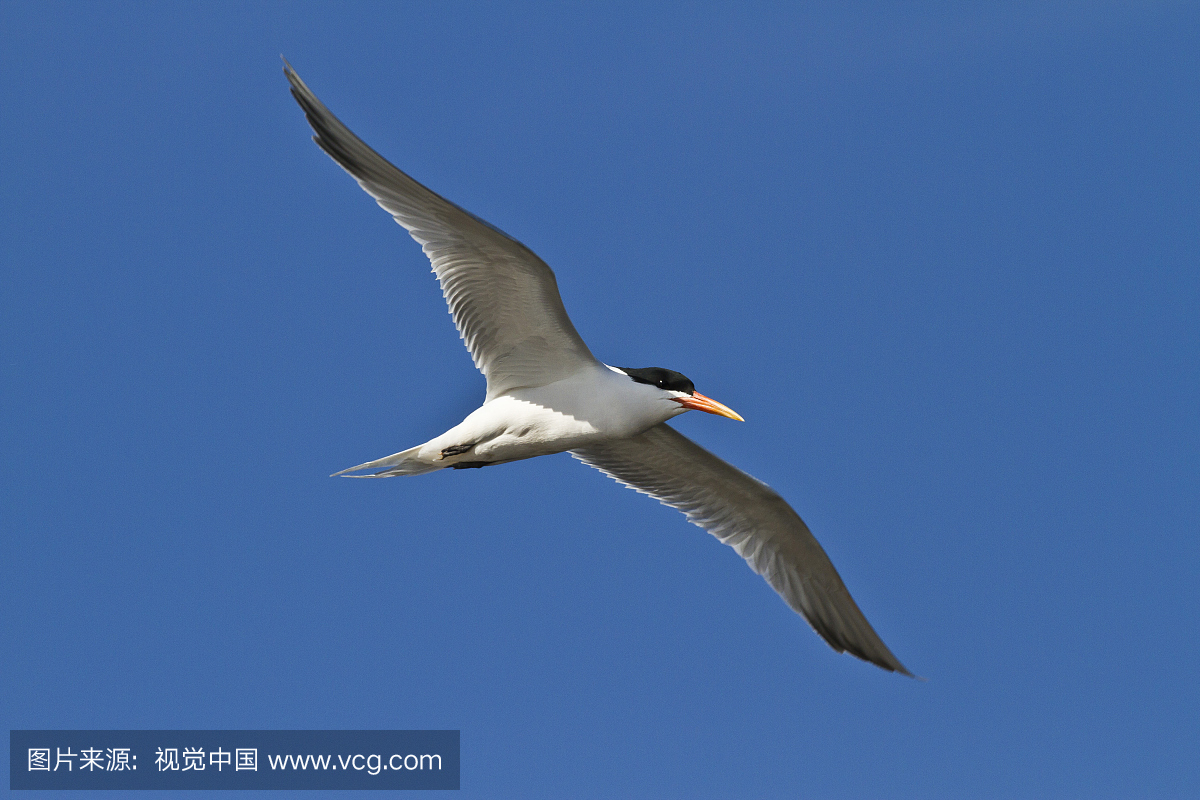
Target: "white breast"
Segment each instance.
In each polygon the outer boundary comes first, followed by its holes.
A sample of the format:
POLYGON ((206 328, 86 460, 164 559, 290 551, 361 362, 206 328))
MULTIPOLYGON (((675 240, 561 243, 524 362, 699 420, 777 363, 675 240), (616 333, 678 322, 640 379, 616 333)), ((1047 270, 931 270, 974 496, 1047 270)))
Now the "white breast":
POLYGON ((563 380, 539 387, 514 389, 487 402, 457 426, 421 447, 421 459, 434 458, 444 449, 466 444, 474 445, 472 452, 452 460, 510 461, 576 449, 605 439, 633 436, 684 411, 682 407, 669 400, 661 390, 632 381, 629 377, 606 368, 585 369, 563 380))

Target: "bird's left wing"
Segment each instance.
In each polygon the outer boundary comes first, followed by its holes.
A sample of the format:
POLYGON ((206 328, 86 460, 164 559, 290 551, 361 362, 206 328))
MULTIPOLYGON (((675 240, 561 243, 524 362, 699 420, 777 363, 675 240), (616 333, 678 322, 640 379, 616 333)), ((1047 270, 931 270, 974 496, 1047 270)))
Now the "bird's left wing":
POLYGON ((689 520, 734 548, 831 647, 875 664, 886 670, 912 675, 889 650, 860 611, 824 550, 795 511, 770 487, 720 459, 663 423, 631 438, 612 440, 589 448, 571 451, 573 456, 629 486, 685 513, 689 520))
POLYGON ((431 262, 455 322, 477 366, 487 379, 487 399, 517 388, 544 385, 569 376, 585 367, 601 367, 576 331, 565 310, 552 270, 526 246, 409 177, 364 143, 326 108, 285 61, 285 75, 315 134, 314 141, 359 183, 421 246, 431 262))

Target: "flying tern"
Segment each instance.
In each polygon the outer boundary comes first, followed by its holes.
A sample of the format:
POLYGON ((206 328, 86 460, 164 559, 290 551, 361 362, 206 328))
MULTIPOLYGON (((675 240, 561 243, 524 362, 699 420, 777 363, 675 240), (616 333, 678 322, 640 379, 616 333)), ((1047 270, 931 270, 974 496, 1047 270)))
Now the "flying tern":
POLYGON ((409 177, 364 143, 327 109, 285 61, 285 75, 315 134, 314 141, 420 244, 430 261, 459 332, 487 384, 485 403, 456 426, 423 444, 334 474, 355 477, 411 476, 448 468, 477 468, 564 451, 631 488, 683 512, 689 520, 732 547, 835 651, 848 653, 888 670, 911 675, 868 623, 819 543, 796 512, 770 487, 708 452, 665 423, 690 409, 739 420, 743 419, 728 407, 697 392, 692 382, 679 372, 660 368, 616 368, 596 360, 568 318, 552 270, 526 246, 409 177))

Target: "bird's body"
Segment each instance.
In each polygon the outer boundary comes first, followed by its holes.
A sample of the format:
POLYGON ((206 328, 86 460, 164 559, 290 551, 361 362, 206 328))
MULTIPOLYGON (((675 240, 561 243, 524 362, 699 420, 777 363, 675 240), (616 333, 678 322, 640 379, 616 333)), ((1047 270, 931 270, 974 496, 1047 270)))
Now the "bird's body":
POLYGON ((552 270, 524 245, 413 180, 372 150, 331 114, 285 62, 285 74, 315 133, 315 141, 421 244, 433 267, 462 338, 488 384, 484 404, 454 428, 420 445, 334 474, 368 478, 416 475, 446 468, 476 468, 565 451, 632 488, 682 511, 692 521, 735 549, 835 650, 847 652, 889 670, 911 675, 883 643, 858 608, 822 548, 794 510, 771 488, 713 455, 664 423, 690 409, 742 420, 733 410, 699 393, 684 375, 661 368, 614 368, 595 359, 567 316, 552 270))
POLYGON ((599 363, 585 366, 572 375, 546 385, 511 389, 489 400, 449 431, 417 447, 345 470, 341 474, 370 469, 384 470, 364 477, 384 477, 428 472, 443 468, 479 467, 584 448, 611 440, 633 436, 688 410, 679 404, 655 396, 662 393, 654 387, 632 381, 626 373, 599 363))

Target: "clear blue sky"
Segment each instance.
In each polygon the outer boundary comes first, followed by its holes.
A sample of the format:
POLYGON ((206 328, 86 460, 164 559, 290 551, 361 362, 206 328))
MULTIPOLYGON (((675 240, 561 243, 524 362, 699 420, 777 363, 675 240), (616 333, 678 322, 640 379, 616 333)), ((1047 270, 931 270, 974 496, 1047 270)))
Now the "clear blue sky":
POLYGON ((1179 797, 1200 795, 1200 322, 1200 8, 1186 3, 842 4, 664 7, 538 4, 139 5, 0 4, 0 111, 5 129, 0 206, 3 497, 0 509, 0 728, 461 728, 463 798, 1179 797), (568 311, 597 356, 616 365, 674 367, 748 421, 687 414, 676 427, 778 489, 805 517, 884 640, 926 683, 907 680, 830 651, 735 554, 676 514, 561 455, 497 468, 382 481, 329 480, 328 473, 420 443, 457 422, 484 394, 418 246, 317 148, 281 73, 280 53, 353 130, 416 178, 527 243, 555 269, 568 311))

